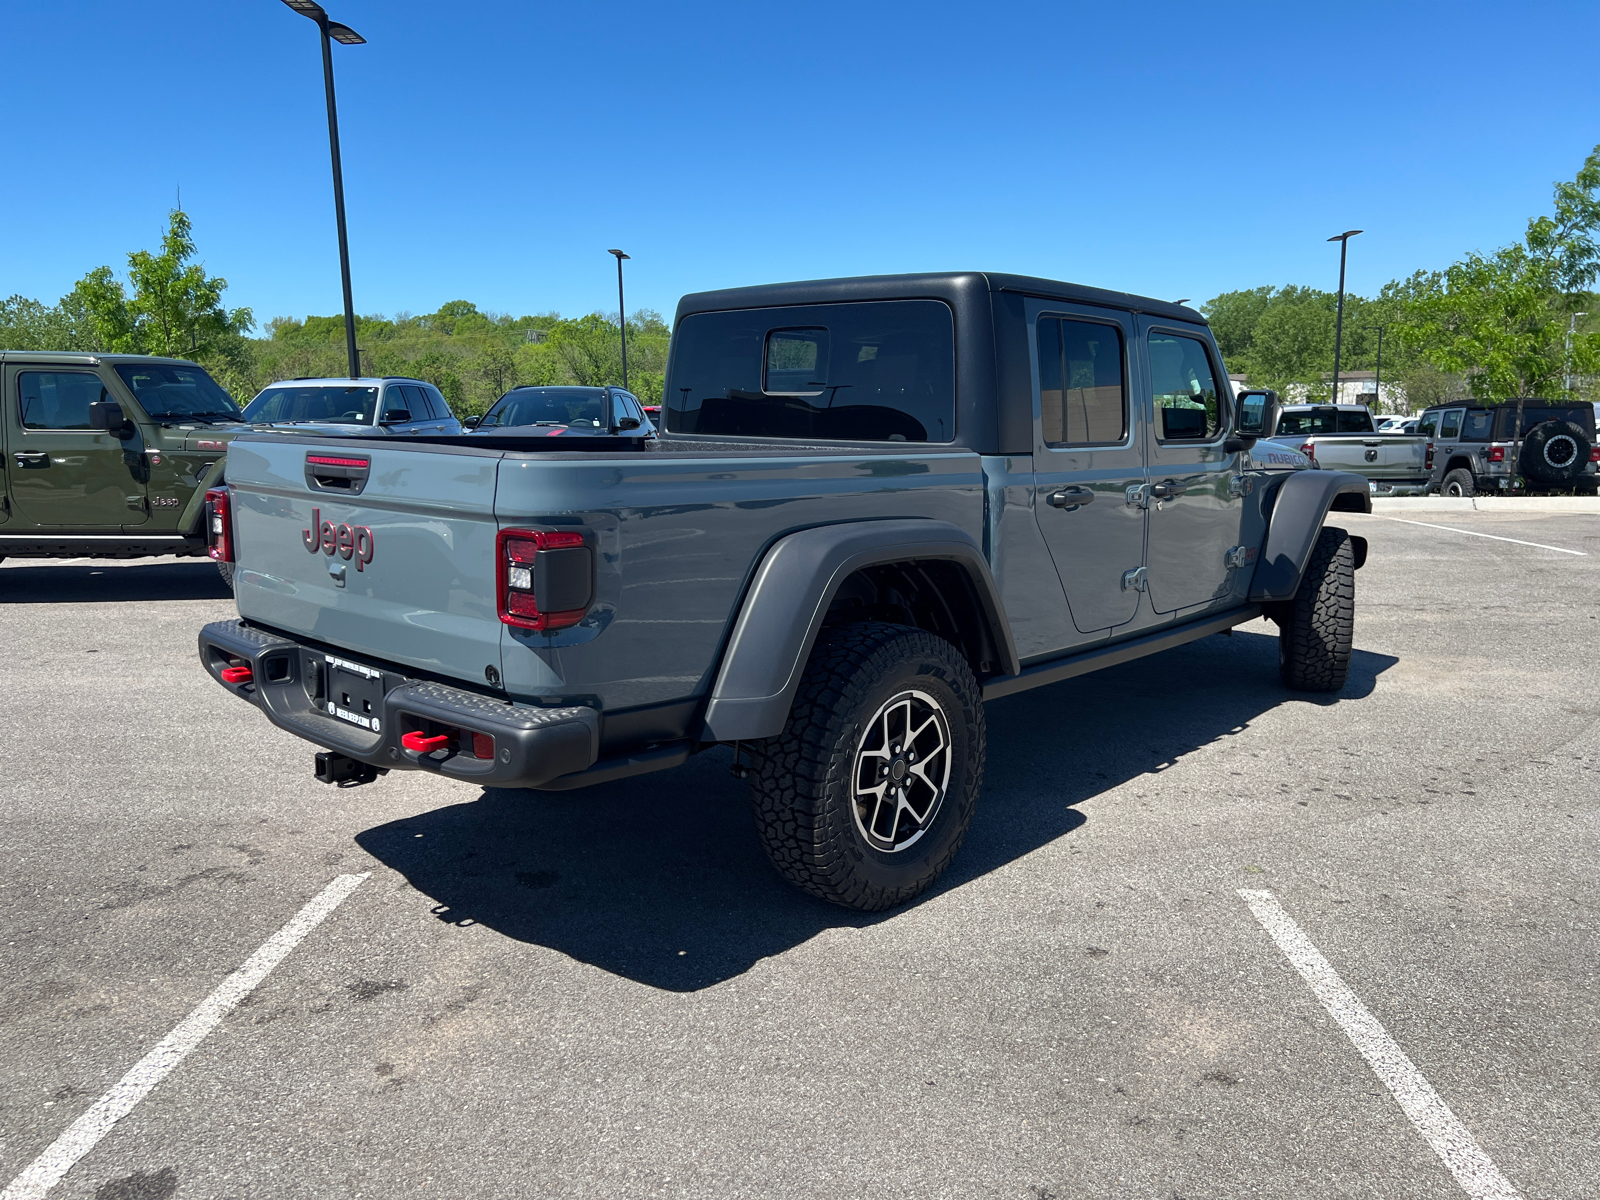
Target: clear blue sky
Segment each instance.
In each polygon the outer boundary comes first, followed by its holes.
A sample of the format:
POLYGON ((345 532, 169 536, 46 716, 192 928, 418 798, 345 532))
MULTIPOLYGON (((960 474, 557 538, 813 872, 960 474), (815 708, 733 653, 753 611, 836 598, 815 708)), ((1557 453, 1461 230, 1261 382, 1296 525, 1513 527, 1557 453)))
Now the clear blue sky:
MULTIPOLYGON (((1350 288, 1370 295, 1388 279, 1514 240, 1600 138, 1600 15, 1591 4, 1107 4, 1050 3, 564 4, 335 0, 329 11, 367 36, 368 46, 335 47, 356 305, 361 313, 427 312, 456 297, 510 313, 615 309, 613 245, 630 251, 628 304, 670 312, 684 291, 789 279, 963 268, 1023 272, 1180 299, 1271 282, 1335 287, 1338 255, 1325 237, 1352 226, 1350 288)), ((6 0, 6 64, 0 82, 12 150, 0 204, 0 289, 52 302, 86 271, 155 244, 180 184, 205 263, 261 319, 340 310, 320 61, 314 26, 275 0, 6 0)))

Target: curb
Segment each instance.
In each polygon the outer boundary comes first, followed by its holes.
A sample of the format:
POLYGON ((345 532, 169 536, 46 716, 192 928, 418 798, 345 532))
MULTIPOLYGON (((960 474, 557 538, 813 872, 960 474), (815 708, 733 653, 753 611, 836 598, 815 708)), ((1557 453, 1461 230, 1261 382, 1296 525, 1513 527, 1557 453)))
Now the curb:
POLYGON ((1600 514, 1600 496, 1456 497, 1375 497, 1371 501, 1373 512, 1489 512, 1505 514, 1560 513, 1583 513, 1600 514))

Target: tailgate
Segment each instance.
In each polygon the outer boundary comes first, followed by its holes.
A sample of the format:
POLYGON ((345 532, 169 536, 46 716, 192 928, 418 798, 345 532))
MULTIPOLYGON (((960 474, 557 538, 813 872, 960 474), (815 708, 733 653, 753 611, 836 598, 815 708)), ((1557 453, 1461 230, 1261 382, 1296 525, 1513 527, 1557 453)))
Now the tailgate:
POLYGON ((232 493, 237 608, 244 619, 362 655, 457 677, 467 674, 480 681, 487 666, 500 670, 501 625, 495 606, 495 481, 501 452, 489 449, 396 448, 365 440, 264 438, 233 441, 226 472, 232 493))

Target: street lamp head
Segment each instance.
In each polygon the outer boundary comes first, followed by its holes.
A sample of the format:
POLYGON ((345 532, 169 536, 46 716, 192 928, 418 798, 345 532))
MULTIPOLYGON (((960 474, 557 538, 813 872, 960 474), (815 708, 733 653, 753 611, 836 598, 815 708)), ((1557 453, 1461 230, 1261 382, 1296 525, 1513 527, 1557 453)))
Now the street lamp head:
POLYGON ((367 40, 352 29, 342 23, 329 21, 327 27, 329 36, 334 40, 343 44, 350 45, 365 44, 367 40))
POLYGON ((619 261, 629 259, 632 257, 619 249, 610 249, 607 252, 617 257, 619 261))
POLYGON ((1353 236, 1363 233, 1365 231, 1357 229, 1358 230, 1350 230, 1326 239, 1330 242, 1337 241, 1344 241, 1353 236))
POLYGON ((316 21, 320 24, 327 20, 327 14, 321 5, 313 0, 283 0, 287 7, 308 18, 316 21))

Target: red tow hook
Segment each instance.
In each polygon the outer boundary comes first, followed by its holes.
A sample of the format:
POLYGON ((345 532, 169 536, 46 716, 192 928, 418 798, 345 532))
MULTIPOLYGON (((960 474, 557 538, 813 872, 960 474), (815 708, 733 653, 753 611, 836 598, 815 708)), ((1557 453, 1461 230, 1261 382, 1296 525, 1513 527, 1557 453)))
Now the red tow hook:
POLYGON ((226 682, 236 684, 252 682, 253 676, 252 668, 247 666, 232 666, 221 669, 220 676, 226 682))
POLYGON ((411 751, 424 754, 443 748, 450 742, 450 736, 446 734, 434 735, 430 736, 418 731, 413 731, 403 735, 401 741, 404 748, 411 751))

